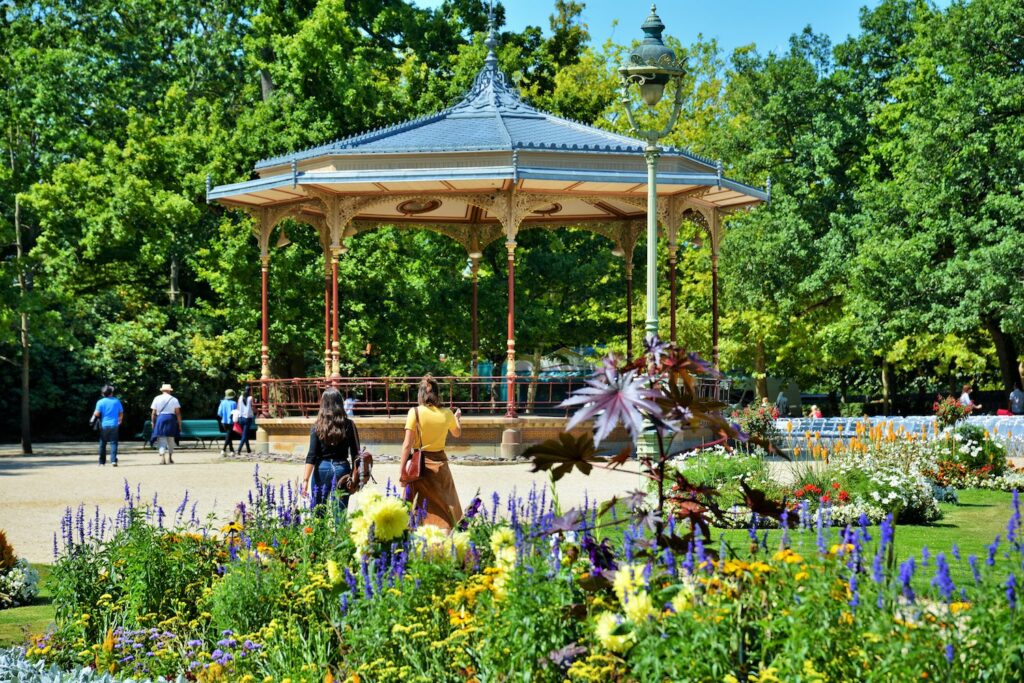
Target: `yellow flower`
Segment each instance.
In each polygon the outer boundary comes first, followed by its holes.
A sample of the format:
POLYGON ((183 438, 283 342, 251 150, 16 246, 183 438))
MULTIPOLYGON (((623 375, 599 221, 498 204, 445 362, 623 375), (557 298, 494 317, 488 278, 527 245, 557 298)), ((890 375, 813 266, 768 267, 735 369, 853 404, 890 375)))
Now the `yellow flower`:
POLYGON ((750 681, 758 683, 784 683, 777 677, 778 669, 775 667, 769 667, 769 668, 759 671, 757 676, 752 675, 748 676, 750 681))
POLYGON ((635 593, 643 587, 643 577, 645 566, 638 564, 632 564, 630 565, 624 565, 617 570, 615 576, 613 583, 613 591, 618 598, 621 604, 625 604, 627 597, 635 593))
POLYGON ((469 548, 470 536, 469 532, 454 532, 451 537, 459 562, 464 560, 469 548))
POLYGON ((517 552, 515 546, 506 546, 498 549, 498 550, 495 554, 495 561, 499 568, 504 569, 509 569, 515 566, 517 558, 517 552))
POLYGON ((409 525, 409 513, 405 502, 395 497, 386 497, 378 501, 368 508, 364 508, 364 516, 368 517, 373 525, 375 538, 382 541, 388 541, 399 537, 405 532, 409 525))
POLYGON ((365 513, 366 511, 378 503, 383 497, 381 493, 377 491, 371 491, 361 495, 361 499, 359 501, 359 509, 365 513))
POLYGON ((831 555, 844 554, 849 554, 854 552, 855 548, 854 544, 845 543, 847 544, 833 544, 829 551, 831 555))
POLYGON ((502 527, 495 530, 492 534, 490 540, 490 547, 493 553, 497 557, 500 553, 501 549, 508 547, 514 547, 516 539, 514 531, 510 528, 506 527, 502 527))
POLYGON ((692 601, 695 593, 689 587, 684 587, 673 596, 671 603, 673 609, 677 614, 687 610, 692 606, 692 601))
POLYGON ((357 549, 363 550, 367 547, 369 540, 370 523, 368 519, 365 515, 360 515, 352 519, 350 526, 350 536, 357 549))
POLYGON ((786 548, 776 552, 773 556, 773 559, 777 561, 781 560, 787 564, 795 564, 803 562, 803 557, 788 548, 786 548))
POLYGON ((612 652, 621 653, 625 652, 632 647, 634 637, 632 633, 621 635, 616 635, 613 633, 619 626, 619 620, 616 615, 610 612, 604 612, 597 619, 595 630, 595 634, 600 644, 606 649, 612 652))
POLYGON ((627 602, 623 605, 626 616, 635 623, 640 623, 658 614, 654 606, 652 600, 646 591, 640 591, 628 597, 627 602))
POLYGON ((949 607, 951 612, 955 615, 962 611, 965 611, 971 608, 972 604, 969 602, 959 602, 952 602, 949 607))
POLYGON ((723 572, 727 575, 733 575, 740 576, 744 573, 750 571, 750 566, 748 563, 738 560, 728 560, 724 563, 723 572))
POLYGON ((803 672, 807 677, 808 683, 828 683, 829 679, 827 675, 816 670, 812 661, 808 659, 803 662, 803 672))
POLYGON ((338 586, 343 580, 343 575, 336 561, 332 560, 328 560, 326 564, 327 573, 329 581, 332 586, 338 586))
POLYGON ((794 579, 797 581, 801 581, 806 580, 811 575, 806 571, 800 571, 795 574, 794 579))
POLYGON ((426 554, 434 559, 441 559, 452 556, 453 548, 456 558, 460 561, 464 560, 469 546, 470 536, 468 532, 455 532, 450 535, 445 530, 433 525, 422 525, 414 531, 414 536, 422 545, 426 554))

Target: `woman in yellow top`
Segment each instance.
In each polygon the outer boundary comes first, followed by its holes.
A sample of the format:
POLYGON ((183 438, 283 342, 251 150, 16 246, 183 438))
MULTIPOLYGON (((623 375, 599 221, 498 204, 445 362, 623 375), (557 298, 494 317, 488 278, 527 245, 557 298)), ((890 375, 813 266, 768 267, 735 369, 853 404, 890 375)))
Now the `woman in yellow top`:
POLYGON ((405 495, 407 500, 411 501, 416 509, 425 508, 425 515, 421 522, 449 530, 462 518, 462 509, 448 464, 445 448, 448 432, 457 438, 461 435, 461 410, 453 412, 441 405, 438 382, 430 375, 426 375, 420 382, 418 392, 418 407, 410 409, 405 426, 405 436, 401 451, 400 472, 400 482, 406 485, 405 495), (423 447, 424 465, 421 478, 410 482, 404 480, 410 454, 414 447, 423 447))

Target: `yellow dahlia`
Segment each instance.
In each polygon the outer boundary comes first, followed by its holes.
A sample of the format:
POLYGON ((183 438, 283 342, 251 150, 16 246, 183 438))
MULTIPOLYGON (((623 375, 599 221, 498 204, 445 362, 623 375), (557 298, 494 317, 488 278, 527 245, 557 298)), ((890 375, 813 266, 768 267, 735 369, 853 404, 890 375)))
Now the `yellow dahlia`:
POLYGON ((620 602, 624 605, 632 595, 643 589, 644 585, 644 574, 645 566, 638 564, 622 565, 616 572, 613 584, 613 589, 620 602))
POLYGON ((387 497, 379 500, 368 508, 364 508, 364 516, 368 518, 374 527, 374 535, 377 540, 388 541, 399 537, 405 532, 409 525, 409 512, 405 502, 395 497, 387 497))
POLYGON ((364 514, 352 518, 350 526, 350 535, 357 549, 362 550, 366 548, 369 542, 369 532, 371 524, 367 516, 364 514))
POLYGON ((624 635, 615 635, 614 632, 619 626, 620 622, 618 617, 614 614, 610 612, 603 612, 597 619, 595 629, 595 634, 599 643, 606 649, 612 652, 619 653, 624 653, 632 647, 633 642, 633 634, 629 633, 624 635))
POLYGON ((516 539, 514 531, 510 528, 506 527, 502 527, 495 530, 490 537, 490 548, 495 556, 499 555, 501 549, 507 547, 515 545, 516 539))
POLYGON ((623 606, 624 611, 628 619, 636 623, 640 623, 645 621, 649 618, 657 615, 657 611, 647 591, 639 591, 629 596, 623 606))

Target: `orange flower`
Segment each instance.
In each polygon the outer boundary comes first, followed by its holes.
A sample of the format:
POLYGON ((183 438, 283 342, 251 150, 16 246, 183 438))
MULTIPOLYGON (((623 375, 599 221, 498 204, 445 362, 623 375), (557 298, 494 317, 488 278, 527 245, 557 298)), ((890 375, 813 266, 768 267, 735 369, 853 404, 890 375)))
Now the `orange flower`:
POLYGON ((304 533, 308 535, 313 533, 313 529, 311 526, 307 526, 303 528, 304 533))

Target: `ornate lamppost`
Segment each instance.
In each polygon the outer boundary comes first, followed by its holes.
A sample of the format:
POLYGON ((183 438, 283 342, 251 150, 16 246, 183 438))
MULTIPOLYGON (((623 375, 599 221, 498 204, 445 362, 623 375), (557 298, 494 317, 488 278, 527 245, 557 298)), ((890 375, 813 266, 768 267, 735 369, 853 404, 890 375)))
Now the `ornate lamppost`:
POLYGON ((657 196, 656 175, 660 149, 657 143, 671 132, 679 116, 683 98, 683 91, 678 82, 685 73, 684 65, 677 59, 673 50, 664 44, 662 36, 665 27, 656 12, 656 6, 652 5, 650 14, 641 27, 645 35, 641 43, 629 56, 629 62, 618 69, 622 86, 622 101, 634 134, 646 140, 645 155, 648 173, 647 236, 647 304, 645 330, 648 338, 658 334, 657 267, 657 196), (663 97, 665 88, 673 80, 676 84, 673 108, 667 124, 660 130, 645 129, 637 124, 630 91, 632 85, 638 86, 641 97, 649 108, 655 108, 663 97))

